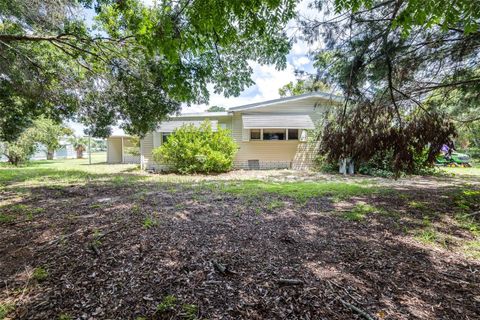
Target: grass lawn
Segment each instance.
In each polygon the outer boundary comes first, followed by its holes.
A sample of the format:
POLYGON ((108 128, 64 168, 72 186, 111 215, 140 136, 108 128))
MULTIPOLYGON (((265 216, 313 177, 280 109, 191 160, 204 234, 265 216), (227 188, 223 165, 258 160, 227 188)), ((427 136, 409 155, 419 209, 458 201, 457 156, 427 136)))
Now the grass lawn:
POLYGON ((136 165, 107 165, 103 154, 95 154, 92 166, 85 160, 38 161, 17 169, 2 163, 0 167, 0 313, 0 319, 336 319, 361 319, 358 309, 376 319, 475 319, 480 309, 480 168, 446 170, 452 175, 439 177, 414 177, 397 181, 364 177, 347 177, 287 171, 237 172, 215 176, 152 175, 141 172, 136 165))
POLYGON ((442 170, 448 173, 453 175, 464 176, 480 177, 480 164, 477 164, 472 167, 468 168, 464 168, 456 167, 451 168, 445 167, 447 168, 442 168, 442 170))

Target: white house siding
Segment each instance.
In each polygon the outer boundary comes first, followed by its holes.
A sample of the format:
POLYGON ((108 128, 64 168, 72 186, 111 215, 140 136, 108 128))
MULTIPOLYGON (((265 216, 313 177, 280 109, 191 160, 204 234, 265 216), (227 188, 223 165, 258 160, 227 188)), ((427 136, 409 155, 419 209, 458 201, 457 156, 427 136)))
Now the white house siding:
POLYGON ((291 168, 295 170, 308 170, 313 168, 315 163, 314 162, 317 155, 318 154, 319 144, 318 142, 308 142, 304 143, 298 143, 297 150, 293 159, 291 168))
MULTIPOLYGON (((291 168, 301 170, 311 169, 318 150, 318 145, 296 140, 276 141, 250 141, 250 131, 243 128, 242 118, 242 114, 285 114, 308 115, 316 125, 325 111, 334 104, 330 101, 314 97, 304 99, 295 101, 280 102, 273 105, 268 105, 257 108, 248 108, 244 110, 235 110, 228 116, 182 116, 177 118, 173 118, 169 121, 202 121, 206 119, 217 120, 220 125, 231 130, 232 136, 234 140, 238 145, 238 150, 234 162, 236 168, 248 168, 257 167, 261 169, 278 168, 291 168)), ((144 157, 144 164, 147 169, 163 169, 164 166, 154 163, 152 156, 152 149, 161 145, 161 132, 154 132, 147 135, 142 141, 142 153, 144 157)))
POLYGON ((243 129, 275 129, 279 128, 294 129, 316 129, 310 115, 306 114, 302 114, 302 115, 286 113, 282 114, 272 114, 257 113, 253 114, 242 114, 243 129))
POLYGON ((141 152, 143 156, 143 163, 147 169, 151 169, 155 167, 155 163, 153 159, 152 153, 153 147, 153 133, 147 133, 143 139, 141 141, 141 152))
POLYGON ((318 150, 318 145, 313 145, 310 143, 298 141, 250 141, 249 136, 249 130, 243 129, 242 114, 262 114, 266 113, 299 114, 304 114, 309 115, 314 123, 317 123, 328 106, 324 104, 319 103, 314 107, 315 103, 313 100, 306 103, 299 104, 295 102, 288 104, 282 104, 256 109, 234 112, 232 119, 232 136, 239 146, 235 161, 235 168, 252 168, 252 160, 258 160, 258 165, 260 169, 282 168, 290 168, 300 170, 307 170, 313 167, 315 158, 318 150))
MULTIPOLYGON (((332 102, 323 100, 320 100, 317 98, 310 99, 299 101, 281 103, 274 105, 260 108, 243 110, 241 111, 235 112, 235 114, 243 113, 244 114, 267 113, 275 114, 273 113, 288 114, 301 114, 310 115, 311 119, 315 124, 321 119, 324 112, 333 106, 332 102)), ((241 115, 240 120, 241 122, 241 115)))
MULTIPOLYGON (((168 170, 168 166, 161 164, 157 163, 153 160, 152 151, 153 149, 158 147, 162 144, 161 137, 161 132, 152 132, 146 135, 142 142, 145 168, 149 170, 168 170)), ((180 118, 174 118, 169 121, 174 122, 178 121, 183 123, 187 121, 198 121, 211 120, 212 122, 216 121, 218 125, 230 130, 232 129, 232 119, 230 116, 212 117, 208 117, 199 119, 198 117, 187 117, 183 116, 180 118)))
POLYGON ((112 137, 107 139, 107 163, 122 163, 122 142, 120 137, 112 137))
POLYGON ((258 160, 259 169, 284 168, 291 168, 298 146, 302 142, 296 141, 250 141, 248 142, 240 142, 238 151, 234 163, 236 168, 253 169, 257 165, 251 163, 258 160))
POLYGON ((235 142, 239 143, 242 142, 243 136, 243 127, 242 118, 240 113, 234 113, 232 117, 232 136, 235 142))
POLYGON ((206 120, 217 121, 219 126, 223 126, 227 129, 231 129, 232 127, 232 121, 231 116, 210 117, 201 118, 197 117, 189 117, 183 116, 180 118, 175 119, 171 119, 172 123, 174 121, 182 121, 180 122, 189 121, 200 121, 202 122, 206 120))

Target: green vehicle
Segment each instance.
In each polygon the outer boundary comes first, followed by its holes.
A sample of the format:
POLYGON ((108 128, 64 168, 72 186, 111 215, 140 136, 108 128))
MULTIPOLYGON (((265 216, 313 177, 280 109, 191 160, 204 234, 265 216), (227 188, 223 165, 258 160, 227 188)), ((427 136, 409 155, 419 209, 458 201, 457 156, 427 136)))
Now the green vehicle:
POLYGON ((440 154, 440 155, 436 157, 436 165, 440 166, 457 167, 471 167, 471 159, 469 155, 456 152, 452 152, 450 157, 449 157, 445 154, 440 154))

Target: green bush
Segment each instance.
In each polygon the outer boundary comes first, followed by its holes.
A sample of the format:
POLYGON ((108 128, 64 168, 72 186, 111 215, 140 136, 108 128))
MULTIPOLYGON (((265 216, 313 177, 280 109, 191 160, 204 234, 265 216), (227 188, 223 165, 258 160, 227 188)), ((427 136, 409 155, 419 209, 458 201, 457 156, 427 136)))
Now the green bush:
MULTIPOLYGON (((372 156, 369 160, 364 161, 358 160, 355 161, 355 171, 362 174, 379 177, 393 178, 409 174, 422 175, 433 175, 439 172, 433 165, 428 163, 427 158, 428 158, 427 149, 426 149, 421 152, 413 154, 413 168, 405 168, 399 172, 395 172, 393 152, 391 150, 384 152, 378 152, 372 156)), ((339 169, 339 164, 328 161, 326 157, 322 155, 318 155, 315 159, 315 167, 317 171, 328 173, 336 173, 339 169)))
POLYGON ((204 121, 198 128, 193 125, 185 125, 175 130, 161 146, 153 150, 153 156, 155 161, 159 163, 169 165, 174 170, 182 174, 201 173, 216 173, 229 171, 232 167, 235 154, 237 150, 237 146, 230 134, 230 131, 219 127, 217 131, 213 131, 209 121, 204 121))
POLYGON ((470 147, 466 149, 459 149, 457 150, 458 152, 467 154, 475 161, 476 161, 480 160, 480 148, 474 147, 470 147))
POLYGON ((386 152, 377 152, 372 158, 367 161, 361 162, 357 170, 359 173, 373 176, 391 178, 405 175, 408 173, 418 175, 432 175, 436 173, 435 167, 434 167, 427 162, 427 148, 421 152, 413 154, 413 167, 404 169, 396 173, 395 174, 393 153, 391 150, 386 152))
POLYGON ((36 140, 35 139, 33 130, 30 128, 23 132, 17 140, 13 142, 8 142, 0 143, 0 150, 2 154, 6 156, 8 162, 16 166, 23 163, 27 162, 30 158, 35 152, 37 148, 36 140))
POLYGON ((338 173, 339 169, 339 167, 338 163, 332 163, 328 161, 324 155, 319 155, 315 157, 314 162, 314 169, 320 172, 325 173, 338 173))

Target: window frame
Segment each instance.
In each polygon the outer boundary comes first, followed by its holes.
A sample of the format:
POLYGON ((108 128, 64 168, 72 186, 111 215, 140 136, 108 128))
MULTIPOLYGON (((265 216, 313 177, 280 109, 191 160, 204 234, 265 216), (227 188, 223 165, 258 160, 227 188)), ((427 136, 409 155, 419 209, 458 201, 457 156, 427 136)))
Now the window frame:
POLYGON ((169 136, 173 133, 171 132, 161 132, 161 144, 163 144, 168 140, 168 136, 169 136), (167 136, 167 139, 164 138, 164 136, 167 136))
POLYGON ((287 130, 286 128, 265 128, 267 129, 262 129, 263 134, 262 135, 262 140, 265 141, 288 141, 287 130), (279 132, 283 131, 283 139, 265 139, 265 130, 267 130, 274 131, 270 134, 273 135, 277 133, 275 131, 279 132))
POLYGON ((283 128, 251 128, 253 129, 248 129, 249 131, 249 141, 295 141, 304 142, 301 137, 303 131, 306 131, 306 129, 283 128), (265 139, 264 130, 283 130, 284 132, 284 139, 279 140, 269 139, 265 139), (260 130, 260 138, 258 139, 253 139, 252 136, 252 130, 260 130), (290 139, 289 134, 289 130, 296 130, 297 132, 297 137, 294 139, 290 139))
POLYGON ((263 139, 263 129, 251 129, 249 130, 250 136, 250 140, 255 141, 262 141, 263 139), (258 140, 257 138, 253 139, 252 136, 252 130, 260 130, 258 131, 259 135, 259 136, 258 140))
POLYGON ((300 135, 299 133, 301 129, 295 129, 289 128, 291 129, 286 129, 287 133, 287 140, 295 141, 299 141, 300 139, 300 135), (290 139, 290 130, 295 131, 296 131, 296 138, 292 139, 290 139))

